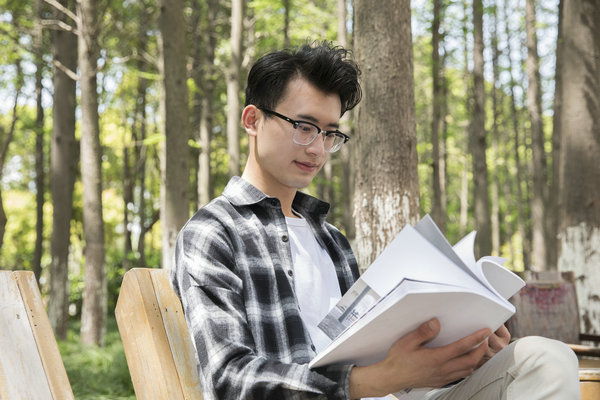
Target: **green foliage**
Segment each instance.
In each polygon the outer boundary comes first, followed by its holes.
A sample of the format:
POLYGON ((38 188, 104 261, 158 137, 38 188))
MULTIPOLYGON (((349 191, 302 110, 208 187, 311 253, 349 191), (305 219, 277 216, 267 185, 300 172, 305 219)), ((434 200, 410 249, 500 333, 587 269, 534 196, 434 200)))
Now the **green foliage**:
POLYGON ((110 317, 108 321, 107 328, 106 343, 105 347, 85 346, 80 343, 79 336, 79 323, 73 323, 69 330, 67 340, 58 343, 60 351, 70 383, 76 399, 81 400, 114 399, 124 399, 136 400, 120 337, 114 317, 110 317))

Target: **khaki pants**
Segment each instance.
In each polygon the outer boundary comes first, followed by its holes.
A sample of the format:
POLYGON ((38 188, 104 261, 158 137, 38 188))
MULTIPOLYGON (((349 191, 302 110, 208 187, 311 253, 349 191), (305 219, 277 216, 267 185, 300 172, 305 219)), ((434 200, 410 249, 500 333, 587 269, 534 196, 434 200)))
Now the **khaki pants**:
POLYGON ((551 400, 580 400, 580 394, 577 357, 564 343, 550 339, 532 336, 520 339, 512 343, 477 370, 470 377, 451 387, 433 390, 428 393, 425 399, 430 400, 534 400, 538 399, 551 400))

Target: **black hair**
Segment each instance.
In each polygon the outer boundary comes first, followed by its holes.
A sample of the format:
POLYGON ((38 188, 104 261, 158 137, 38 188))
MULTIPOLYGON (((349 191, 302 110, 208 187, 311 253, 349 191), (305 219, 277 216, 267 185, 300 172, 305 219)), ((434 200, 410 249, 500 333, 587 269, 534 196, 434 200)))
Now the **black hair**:
POLYGON ((305 44, 292 50, 280 50, 265 55, 257 60, 249 72, 246 89, 246 97, 245 106, 251 104, 273 110, 282 98, 287 84, 295 78, 300 77, 305 79, 325 93, 339 95, 341 102, 341 115, 353 108, 360 102, 362 94, 359 82, 360 70, 357 64, 349 58, 349 51, 339 46, 334 46, 331 42, 324 41, 311 44, 305 44))

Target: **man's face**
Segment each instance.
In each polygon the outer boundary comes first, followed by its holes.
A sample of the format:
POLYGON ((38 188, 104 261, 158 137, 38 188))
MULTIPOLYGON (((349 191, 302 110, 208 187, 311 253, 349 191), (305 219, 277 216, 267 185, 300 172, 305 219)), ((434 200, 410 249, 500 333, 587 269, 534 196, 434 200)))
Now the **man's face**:
MULTIPOLYGON (((299 189, 308 186, 327 160, 330 154, 324 150, 322 134, 309 145, 300 145, 293 142, 292 137, 294 129, 292 124, 274 116, 266 118, 267 114, 262 111, 262 119, 257 132, 254 153, 262 178, 262 190, 271 195, 275 195, 282 190, 299 189)), ((312 122, 323 130, 334 130, 338 128, 341 106, 339 96, 335 94, 325 94, 304 79, 298 78, 289 82, 280 103, 273 110, 294 120, 312 122)))

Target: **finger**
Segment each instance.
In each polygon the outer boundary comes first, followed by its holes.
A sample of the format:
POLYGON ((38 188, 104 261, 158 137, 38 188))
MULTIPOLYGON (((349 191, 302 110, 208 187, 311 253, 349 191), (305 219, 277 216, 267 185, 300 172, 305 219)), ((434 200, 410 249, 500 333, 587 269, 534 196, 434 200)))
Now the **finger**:
POLYGON ((439 321, 435 318, 432 319, 422 324, 415 330, 404 337, 403 340, 407 341, 410 345, 414 347, 418 347, 431 340, 436 337, 440 330, 440 326, 439 321))
POLYGON ((503 326, 497 330, 494 334, 489 337, 489 345, 491 350, 496 353, 503 349, 509 343, 510 339, 510 334, 506 328, 503 326))
POLYGON ((485 340, 486 344, 486 350, 487 348, 487 343, 486 339, 491 335, 491 331, 488 329, 483 329, 452 343, 442 347, 446 353, 447 358, 454 358, 471 352, 475 348, 481 345, 485 340))
POLYGON ((487 357, 487 353, 489 349, 487 342, 488 341, 484 341, 469 352, 448 361, 444 367, 444 371, 448 372, 461 371, 472 371, 481 365, 483 359, 487 357))
POLYGON ((505 341, 505 343, 508 343, 510 341, 511 335, 509 331, 506 327, 505 325, 501 325, 499 329, 495 332, 499 337, 504 339, 505 341))

